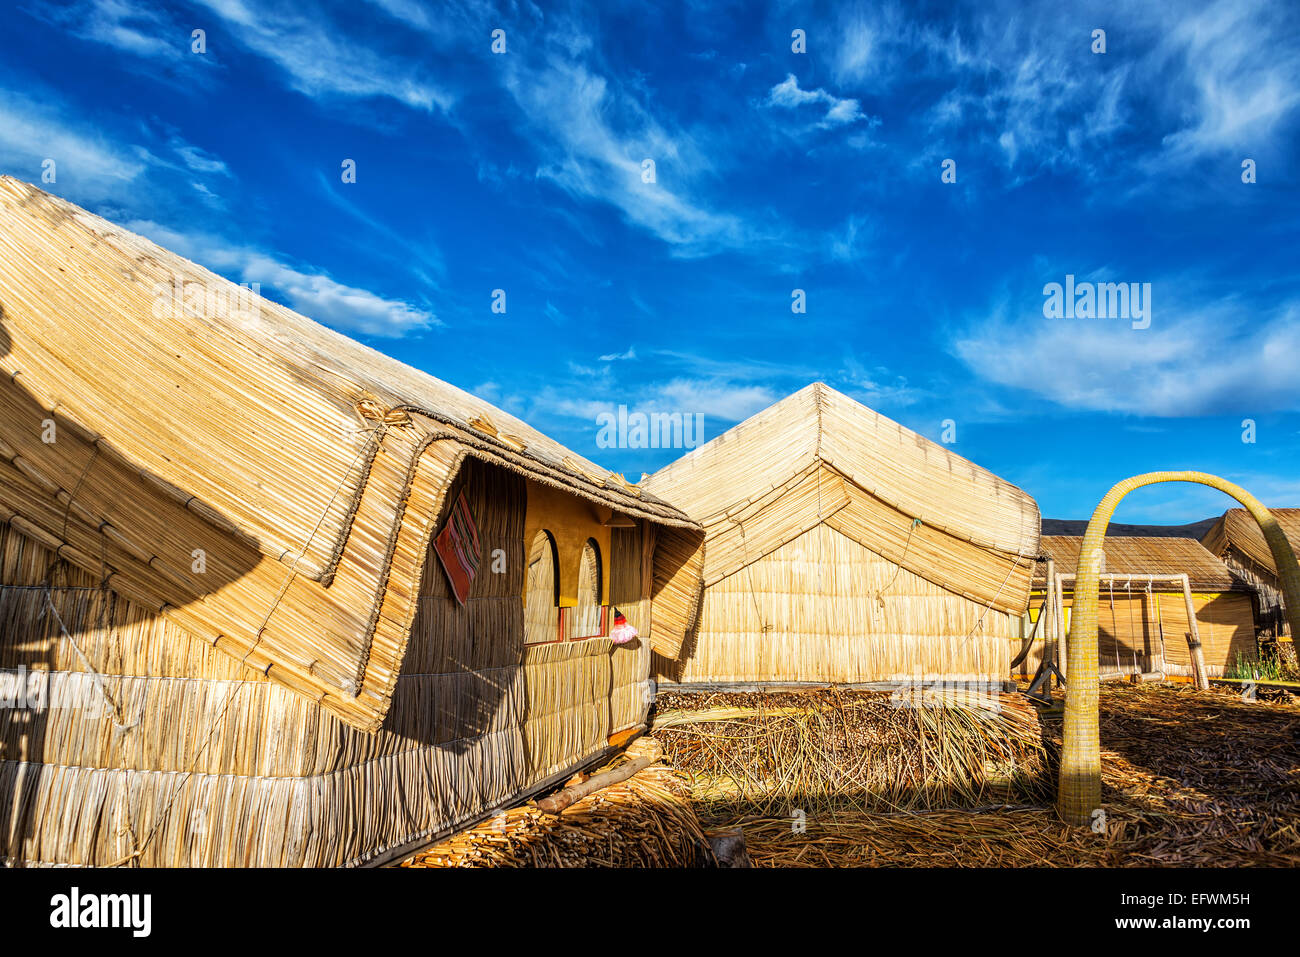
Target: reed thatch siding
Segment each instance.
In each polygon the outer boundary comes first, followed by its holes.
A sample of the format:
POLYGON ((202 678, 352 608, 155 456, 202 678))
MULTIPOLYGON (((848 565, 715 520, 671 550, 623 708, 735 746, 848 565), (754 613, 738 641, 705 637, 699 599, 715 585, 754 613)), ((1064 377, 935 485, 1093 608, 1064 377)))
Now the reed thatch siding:
POLYGON ((611 530, 610 580, 609 595, 611 609, 618 609, 642 637, 632 642, 615 648, 613 656, 613 691, 610 702, 610 733, 617 733, 639 724, 644 720, 653 697, 650 678, 651 646, 650 642, 652 569, 655 527, 640 522, 637 528, 615 528, 611 530))
POLYGON ((467 457, 482 459, 621 515, 675 527, 691 525, 680 513, 481 400, 343 337, 77 207, 6 176, 0 189, 0 518, 92 574, 106 573, 115 591, 328 708, 360 729, 380 727, 400 669, 431 534, 449 483, 467 457), (198 553, 206 558, 203 572, 192 571, 198 553))
POLYGON ((1019 636, 1019 618, 969 601, 902 568, 823 524, 705 589, 697 634, 684 650, 679 664, 664 660, 657 663, 665 677, 679 682, 744 683, 909 681, 914 679, 1001 680, 1007 675, 1013 641, 1019 636))
MULTIPOLYGON (((1279 587, 1277 569, 1270 550, 1257 524, 1244 509, 1236 508, 1227 511, 1202 538, 1202 544, 1240 576, 1257 588, 1259 599, 1259 626, 1270 631, 1273 636, 1290 638, 1290 629, 1286 618, 1283 596, 1279 587)), ((1300 508, 1270 508, 1293 548, 1300 555, 1300 508)))
MULTIPOLYGON (((472 461, 456 478, 478 520, 485 550, 506 550, 506 573, 477 575, 465 606, 455 600, 437 563, 427 564, 406 658, 383 729, 371 735, 350 727, 331 712, 180 630, 169 618, 144 610, 13 528, 0 527, 0 670, 9 694, 21 679, 34 689, 47 679, 52 707, 0 708, 0 854, 10 865, 139 863, 151 866, 325 866, 365 862, 391 848, 438 835, 506 803, 532 785, 602 753, 609 735, 645 720, 648 647, 612 647, 608 639, 524 646, 522 621, 524 478, 506 470, 472 461)), ((640 561, 640 528, 619 537, 640 561)), ((625 615, 646 617, 646 599, 626 602, 625 615)))
POLYGON ((643 481, 644 487, 684 509, 705 528, 701 571, 704 589, 696 626, 689 630, 676 661, 656 657, 651 667, 669 679, 684 682, 866 682, 938 677, 970 679, 1004 678, 1027 604, 1039 531, 1039 512, 1033 500, 1017 488, 818 382, 785 399, 643 481))
POLYGON ((692 529, 663 528, 655 530, 652 566, 653 595, 650 628, 650 644, 656 656, 674 660, 679 656, 683 642, 696 624, 701 593, 705 551, 704 538, 700 532, 692 529))
MULTIPOLYGON (((1207 671, 1210 677, 1222 676, 1241 662, 1254 662, 1258 655, 1255 631, 1255 589, 1196 541, 1185 537, 1106 537, 1102 570, 1106 575, 1187 575, 1207 671)), ((1098 613, 1099 667, 1104 674, 1134 674, 1161 670, 1168 675, 1193 676, 1187 636, 1191 630, 1181 585, 1164 582, 1127 581, 1102 581, 1098 613)), ((1082 541, 1080 536, 1042 536, 1041 545, 1044 559, 1051 557, 1059 574, 1075 575, 1082 541)), ((1040 562, 1035 577, 1034 620, 1046 585, 1046 561, 1040 562)), ((1020 669, 1032 675, 1040 660, 1041 644, 1032 649, 1020 669)), ((1063 582, 1062 595, 1068 619, 1074 596, 1069 579, 1063 582)))
MULTIPOLYGON (((1194 539, 1177 537, 1127 536, 1107 536, 1104 541, 1102 569, 1105 574, 1128 575, 1187 575, 1192 589, 1211 592, 1235 591, 1249 593, 1254 590, 1214 555, 1194 539)), ((1072 575, 1076 573, 1082 536, 1043 535, 1040 540, 1043 557, 1053 559, 1057 573, 1072 575)), ((1040 562, 1035 571, 1035 587, 1044 583, 1045 563, 1040 562)))
POLYGON ((657 533, 700 532, 685 515, 478 399, 346 339, 34 187, 0 177, 0 692, 12 706, 0 710, 0 855, 11 864, 334 865, 370 862, 463 825, 602 754, 610 736, 646 720, 654 610, 683 608, 699 595, 698 574, 655 581, 657 533), (581 569, 559 565, 535 595, 527 586, 532 524, 557 516, 560 544, 599 542, 601 587, 645 637, 617 647, 608 638, 531 645, 537 616, 555 622, 581 569), (463 494, 478 531, 480 565, 462 604, 429 544, 463 494), (201 308, 167 311, 175 290, 209 296, 201 308))

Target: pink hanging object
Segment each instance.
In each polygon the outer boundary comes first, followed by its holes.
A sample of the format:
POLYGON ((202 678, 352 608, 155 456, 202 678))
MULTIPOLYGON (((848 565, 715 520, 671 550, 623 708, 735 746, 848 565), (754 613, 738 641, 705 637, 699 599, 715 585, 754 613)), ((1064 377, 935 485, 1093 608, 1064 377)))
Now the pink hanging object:
POLYGON ((610 638, 614 644, 622 644, 627 643, 639 637, 637 630, 628 623, 624 615, 620 612, 616 612, 613 626, 610 633, 610 638))

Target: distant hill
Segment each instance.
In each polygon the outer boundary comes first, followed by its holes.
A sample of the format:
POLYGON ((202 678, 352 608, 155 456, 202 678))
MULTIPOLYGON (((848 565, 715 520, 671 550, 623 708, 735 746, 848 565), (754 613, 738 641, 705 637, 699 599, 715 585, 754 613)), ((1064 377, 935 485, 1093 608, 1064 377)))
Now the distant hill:
MULTIPOLYGON (((1135 536, 1192 538, 1199 541, 1218 519, 1218 515, 1200 521, 1183 525, 1136 525, 1112 523, 1108 528, 1107 535, 1112 536, 1135 536)), ((1042 535, 1063 535, 1082 536, 1086 530, 1087 520, 1046 519, 1042 519, 1042 535)))

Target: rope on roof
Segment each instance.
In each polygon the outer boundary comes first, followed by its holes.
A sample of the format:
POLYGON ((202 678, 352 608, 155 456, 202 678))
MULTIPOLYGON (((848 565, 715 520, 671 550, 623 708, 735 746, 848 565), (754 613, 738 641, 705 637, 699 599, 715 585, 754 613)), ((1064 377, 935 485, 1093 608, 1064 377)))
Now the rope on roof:
MULTIPOLYGON (((327 502, 320 518, 313 528, 294 561, 284 582, 267 612, 249 648, 239 660, 240 665, 246 664, 248 658, 257 647, 273 613, 296 575, 299 562, 327 517, 335 501, 346 485, 353 471, 372 446, 378 448, 391 424, 386 418, 369 430, 371 437, 358 452, 346 471, 342 480, 327 502)), ((241 686, 233 683, 231 689, 218 713, 210 723, 207 733, 179 781, 146 837, 132 853, 108 866, 118 866, 140 858, 167 818, 178 794, 192 775, 199 760, 207 748, 241 686)))

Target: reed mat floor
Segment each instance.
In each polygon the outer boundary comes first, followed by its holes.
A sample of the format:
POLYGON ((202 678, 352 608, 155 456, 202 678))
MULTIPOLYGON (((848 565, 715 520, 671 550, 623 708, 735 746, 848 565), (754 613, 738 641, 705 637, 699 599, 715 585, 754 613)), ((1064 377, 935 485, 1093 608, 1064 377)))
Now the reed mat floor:
MULTIPOLYGON (((743 828, 750 860, 758 867, 881 866, 885 867, 1300 866, 1300 708, 1287 693, 1250 700, 1227 688, 1198 693, 1188 685, 1106 685, 1101 690, 1104 823, 1097 830, 1067 828, 1057 819, 1048 799, 1003 805, 935 808, 934 797, 946 792, 955 804, 979 799, 969 758, 958 763, 963 772, 940 768, 936 773, 944 787, 921 789, 912 807, 886 810, 879 794, 845 793, 838 803, 819 793, 803 807, 739 789, 731 800, 721 799, 717 770, 727 764, 715 752, 700 760, 701 747, 719 748, 720 740, 676 743, 688 764, 702 765, 716 773, 692 775, 699 813, 707 829, 743 828)), ((1054 773, 1060 745, 1060 719, 1043 719, 1042 750, 1048 782, 1054 773)), ((1020 802, 1034 790, 1033 778, 1019 778, 1020 802)), ((717 700, 695 704, 700 709, 721 707, 717 700)), ((765 702, 770 710, 790 703, 765 702)), ((822 747, 819 739, 805 748, 822 747)))

